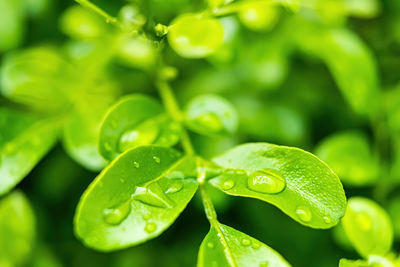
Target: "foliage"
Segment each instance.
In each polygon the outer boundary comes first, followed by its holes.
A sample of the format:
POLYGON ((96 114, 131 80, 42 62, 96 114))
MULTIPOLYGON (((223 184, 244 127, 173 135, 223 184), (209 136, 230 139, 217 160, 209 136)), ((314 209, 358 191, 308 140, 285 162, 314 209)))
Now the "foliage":
POLYGON ((400 43, 400 6, 397 0, 195 0, 138 0, 98 1, 78 0, 74 3, 50 0, 0 0, 0 266, 195 266, 266 266, 400 266, 400 259, 396 251, 400 235, 400 200, 398 196, 400 176, 400 91, 398 76, 400 43), (199 209, 205 213, 209 225, 200 219, 199 209))

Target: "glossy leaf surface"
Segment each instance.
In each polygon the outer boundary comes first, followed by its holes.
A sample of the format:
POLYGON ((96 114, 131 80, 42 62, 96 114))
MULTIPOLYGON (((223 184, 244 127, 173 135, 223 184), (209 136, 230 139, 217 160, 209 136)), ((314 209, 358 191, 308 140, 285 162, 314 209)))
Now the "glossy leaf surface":
POLYGON ((377 157, 372 153, 368 139, 363 133, 354 131, 350 131, 346 132, 341 132, 328 137, 317 146, 315 153, 319 158, 327 163, 335 172, 340 178, 343 183, 356 186, 370 185, 377 181, 379 177, 379 163, 377 157))
POLYGON ((166 115, 160 103, 151 97, 137 94, 125 97, 111 107, 103 121, 100 131, 99 149, 101 154, 107 159, 111 160, 121 153, 130 148, 142 145, 153 144, 168 146, 174 145, 179 140, 180 132, 180 125, 172 120, 166 115))
POLYGON ((215 225, 217 226, 212 226, 209 232, 201 244, 199 253, 197 266, 200 267, 216 266, 223 267, 229 267, 233 266, 240 267, 250 266, 271 267, 287 267, 291 266, 284 258, 271 248, 259 241, 241 232, 222 224, 215 225))
POLYGON ((390 250, 393 239, 393 231, 390 219, 386 212, 377 204, 371 200, 360 197, 354 197, 349 199, 346 213, 342 220, 343 226, 346 234, 353 245, 360 254, 365 257, 372 254, 379 255, 385 255, 390 250))
POLYGON ((58 124, 51 120, 39 120, 31 116, 19 112, 4 108, 0 108, 0 195, 6 193, 22 180, 52 147, 56 142, 58 134, 58 124))
POLYGON ((339 179, 327 165, 312 154, 297 148, 274 145, 266 143, 248 143, 236 147, 213 159, 215 163, 225 168, 223 174, 209 180, 211 184, 231 195, 255 198, 268 202, 276 206, 295 220, 304 225, 315 228, 329 228, 337 224, 345 212, 346 200, 342 185, 339 179))
POLYGON ((176 151, 170 148, 155 146, 142 146, 127 151, 112 161, 92 183, 82 196, 77 209, 75 219, 75 229, 76 233, 86 245, 98 250, 107 251, 118 249, 141 243, 159 235, 169 227, 179 215, 193 196, 197 189, 195 159, 191 157, 183 157, 176 151))
POLYGON ((0 266, 23 266, 33 249, 33 245, 35 234, 35 226, 36 224, 34 214, 29 202, 22 192, 18 191, 14 191, 9 194, 0 200, 0 266))
POLYGON ((190 129, 196 132, 208 135, 217 134, 225 134, 234 132, 237 128, 238 124, 238 116, 236 110, 226 99, 216 95, 201 95, 203 96, 198 96, 191 100, 186 107, 185 112, 185 122, 190 129))

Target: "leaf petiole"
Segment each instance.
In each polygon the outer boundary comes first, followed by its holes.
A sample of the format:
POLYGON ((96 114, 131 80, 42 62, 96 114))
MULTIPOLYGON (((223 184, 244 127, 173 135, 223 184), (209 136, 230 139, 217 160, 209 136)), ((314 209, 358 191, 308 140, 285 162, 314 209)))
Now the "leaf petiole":
POLYGON ((96 5, 87 0, 75 0, 77 3, 86 8, 93 11, 104 18, 105 18, 106 22, 109 23, 113 24, 115 26, 121 29, 125 28, 124 27, 117 18, 113 17, 103 10, 96 5))

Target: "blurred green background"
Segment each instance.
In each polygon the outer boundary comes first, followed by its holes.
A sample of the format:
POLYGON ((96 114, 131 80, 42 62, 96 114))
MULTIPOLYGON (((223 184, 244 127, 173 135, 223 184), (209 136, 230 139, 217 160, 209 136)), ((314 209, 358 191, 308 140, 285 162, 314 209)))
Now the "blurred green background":
MULTIPOLYGON (((72 1, 58 0, 0 0, 0 53, 1 83, 0 108, 11 108, 41 117, 57 115, 73 130, 64 130, 62 138, 17 187, 29 199, 35 217, 14 223, 34 226, 35 235, 25 258, 16 266, 82 266, 86 267, 113 266, 195 266, 198 248, 209 228, 200 200, 196 197, 172 226, 158 238, 139 246, 112 253, 100 253, 87 248, 73 236, 73 216, 80 196, 102 167, 103 162, 85 154, 83 146, 97 142, 90 133, 96 126, 106 107, 125 94, 142 92, 157 96, 153 81, 156 50, 163 48, 164 62, 176 68, 178 75, 171 83, 182 106, 197 94, 214 93, 229 99, 238 111, 240 122, 239 130, 232 136, 207 137, 190 133, 197 152, 208 158, 237 144, 250 141, 260 141, 298 147, 314 153, 329 164, 342 180, 347 196, 365 196, 375 200, 390 213, 395 232, 394 251, 400 250, 400 95, 400 2, 396 0, 303 0, 297 12, 285 7, 276 7, 263 27, 235 14, 219 18, 225 30, 223 47, 207 59, 186 59, 177 55, 161 37, 157 37, 152 29, 158 22, 167 25, 179 14, 205 9, 205 0, 167 0, 117 1, 97 0, 93 2, 114 16, 121 16, 120 8, 130 4, 139 25, 144 18, 143 28, 156 44, 143 42, 139 39, 126 43, 115 28, 97 15, 80 7, 72 1), (74 122, 70 114, 79 114, 74 122)), ((216 191, 213 195, 220 221, 262 241, 280 253, 294 266, 337 266, 340 258, 360 258, 355 251, 337 240, 333 230, 314 230, 300 225, 274 207, 256 200, 228 197, 216 191)))

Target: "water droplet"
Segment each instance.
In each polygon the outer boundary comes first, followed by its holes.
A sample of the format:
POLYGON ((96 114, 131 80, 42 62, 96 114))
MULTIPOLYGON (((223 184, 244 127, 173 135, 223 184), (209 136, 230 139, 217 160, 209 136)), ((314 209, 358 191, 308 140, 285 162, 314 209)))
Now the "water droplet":
POLYGON ((121 223, 124 219, 126 219, 129 214, 131 210, 131 202, 128 200, 116 208, 106 209, 105 209, 103 213, 104 219, 107 224, 113 225, 117 225, 121 223))
POLYGON ((235 182, 231 180, 228 180, 224 182, 222 186, 223 190, 228 190, 233 188, 235 184, 235 182))
POLYGON ((178 192, 183 188, 183 184, 182 182, 177 180, 178 181, 176 181, 169 187, 165 193, 174 193, 178 192))
POLYGON ((153 156, 153 160, 157 163, 161 163, 159 162, 161 161, 159 157, 155 156, 153 156))
POLYGON ((260 267, 268 267, 269 266, 269 262, 268 261, 264 261, 260 263, 259 266, 260 267))
POLYGON ((156 140, 159 134, 160 129, 154 122, 150 120, 151 121, 146 121, 135 128, 126 130, 121 136, 119 140, 118 148, 120 152, 123 152, 130 148, 136 147, 142 145, 150 144, 156 140))
POLYGON ((312 214, 309 208, 304 206, 299 206, 296 210, 295 212, 300 219, 301 220, 304 222, 308 222, 311 221, 312 217, 312 214))
POLYGON ((134 161, 133 164, 135 168, 139 168, 140 166, 140 164, 138 162, 134 161))
POLYGON ((286 182, 284 178, 276 174, 271 171, 264 169, 253 172, 249 175, 248 180, 248 188, 253 191, 255 191, 261 193, 274 194, 279 193, 283 191, 286 185, 286 182))
POLYGON ((256 249, 260 248, 261 245, 257 242, 253 242, 252 244, 252 248, 256 249))
POLYGON ((175 204, 167 197, 158 183, 153 183, 146 187, 136 187, 135 193, 131 195, 132 199, 139 201, 144 204, 146 204, 154 207, 163 208, 172 208, 175 204))
POLYGON ((157 228, 157 225, 155 223, 149 222, 151 223, 147 223, 145 226, 144 230, 148 233, 149 233, 149 234, 154 232, 157 228))
POLYGON ((214 244, 210 242, 208 242, 207 245, 208 248, 214 248, 214 244))
POLYGON ((247 246, 251 244, 251 241, 250 240, 245 238, 246 239, 244 239, 241 241, 242 245, 247 246))
POLYGON ((372 229, 372 225, 373 223, 371 218, 368 213, 361 211, 362 212, 358 212, 355 217, 356 222, 363 231, 369 231, 372 229))
POLYGON ((331 224, 332 220, 330 216, 324 216, 323 219, 326 224, 331 224))
POLYGON ((149 214, 144 214, 143 217, 144 220, 149 220, 151 217, 151 215, 149 214))
POLYGON ((122 177, 120 180, 121 183, 125 183, 125 181, 122 177))

